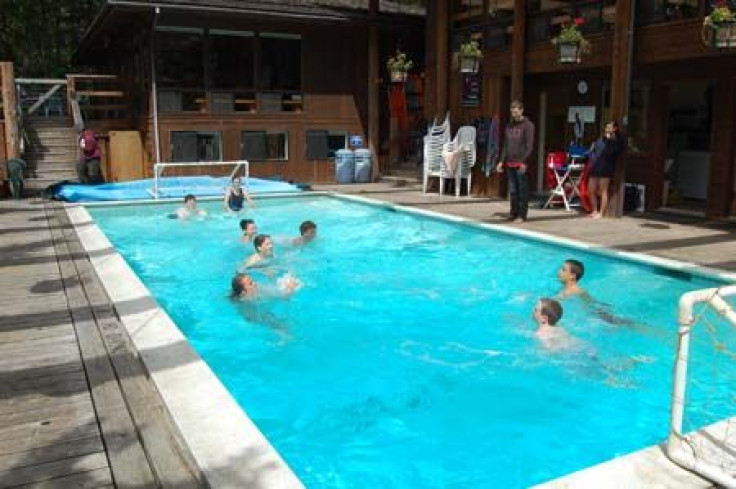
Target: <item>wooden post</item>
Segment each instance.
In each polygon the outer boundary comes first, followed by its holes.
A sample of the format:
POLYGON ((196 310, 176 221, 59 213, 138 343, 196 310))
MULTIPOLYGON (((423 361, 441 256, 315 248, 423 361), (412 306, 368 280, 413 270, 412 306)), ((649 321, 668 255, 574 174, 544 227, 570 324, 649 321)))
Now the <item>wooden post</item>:
POLYGON ((713 96, 713 108, 711 125, 712 129, 711 133, 710 164, 707 198, 706 217, 711 218, 723 218, 729 215, 731 211, 733 195, 732 183, 734 176, 734 158, 736 154, 736 145, 732 136, 736 130, 736 78, 728 78, 722 77, 717 80, 713 96))
POLYGON ((17 106, 15 86, 14 69, 12 62, 0 62, 0 75, 2 79, 2 94, 5 130, 6 153, 7 159, 20 157, 20 143, 17 114, 17 106))
POLYGON ((449 69, 448 60, 449 13, 448 2, 444 0, 432 0, 429 4, 426 45, 427 49, 427 90, 425 91, 429 96, 425 113, 428 119, 435 117, 444 118, 448 108, 448 73, 449 69))
MULTIPOLYGON (((616 0, 616 20, 613 43, 613 51, 611 85, 611 117, 620 123, 622 131, 626 135, 628 127, 629 96, 631 81, 631 69, 633 48, 634 10, 634 0, 616 0)), ((623 202, 625 175, 625 156, 620 159, 609 190, 610 194, 609 206, 606 213, 606 217, 620 217, 623 213, 623 202)))
POLYGON ((376 25, 370 25, 368 33, 369 38, 368 47, 368 112, 367 145, 373 155, 372 176, 372 180, 375 181, 379 175, 379 161, 378 161, 380 145, 379 138, 379 122, 380 112, 379 101, 380 97, 379 46, 378 31, 376 25))
POLYGON ((523 102, 524 89, 524 64, 526 37, 525 33, 526 21, 526 0, 514 0, 514 19, 512 37, 512 45, 511 49, 512 55, 511 100, 518 100, 523 102))

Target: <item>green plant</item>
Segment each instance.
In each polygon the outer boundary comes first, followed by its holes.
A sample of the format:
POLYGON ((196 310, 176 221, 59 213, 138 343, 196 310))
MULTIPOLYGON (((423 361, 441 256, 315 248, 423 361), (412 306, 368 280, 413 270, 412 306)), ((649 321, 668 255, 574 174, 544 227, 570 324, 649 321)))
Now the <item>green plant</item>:
POLYGON ((397 71, 400 72, 406 72, 410 70, 413 66, 413 61, 409 59, 405 53, 397 49, 395 54, 389 57, 386 63, 387 69, 391 72, 397 71))
POLYGON ((482 58, 483 55, 478 42, 474 40, 469 40, 460 44, 460 54, 462 57, 475 58, 482 58))
POLYGON ((558 36, 552 38, 551 42, 556 46, 563 44, 574 44, 578 45, 581 53, 589 53, 591 49, 590 42, 586 40, 578 28, 585 21, 581 18, 576 18, 573 23, 563 25, 558 36))
POLYGON ((736 14, 730 10, 729 5, 724 1, 717 3, 709 15, 704 18, 704 25, 709 26, 715 26, 719 24, 731 23, 736 22, 736 14))

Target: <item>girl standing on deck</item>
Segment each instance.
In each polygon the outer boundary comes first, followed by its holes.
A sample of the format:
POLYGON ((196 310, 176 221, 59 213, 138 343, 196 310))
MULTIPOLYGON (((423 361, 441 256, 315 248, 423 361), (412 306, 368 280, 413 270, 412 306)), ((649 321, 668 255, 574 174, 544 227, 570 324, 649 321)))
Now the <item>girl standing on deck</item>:
POLYGON ((241 187, 241 178, 236 176, 232 180, 231 184, 226 190, 223 203, 224 208, 229 212, 239 212, 243 209, 244 201, 247 201, 250 207, 253 208, 254 204, 249 195, 248 192, 241 187))
POLYGON ((619 133, 619 126, 615 121, 611 121, 606 124, 604 134, 593 145, 591 153, 591 163, 590 176, 588 184, 588 190, 592 207, 591 217, 595 219, 603 217, 608 206, 609 198, 609 185, 616 172, 616 161, 624 149, 622 139, 619 133), (599 209, 597 196, 599 192, 601 197, 599 209))

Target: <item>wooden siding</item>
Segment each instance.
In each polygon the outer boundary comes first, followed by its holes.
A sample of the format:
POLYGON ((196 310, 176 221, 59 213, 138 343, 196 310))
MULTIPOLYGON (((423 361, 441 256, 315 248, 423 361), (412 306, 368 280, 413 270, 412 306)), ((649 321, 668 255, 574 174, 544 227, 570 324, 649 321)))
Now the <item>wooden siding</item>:
MULTIPOLYGON (((368 75, 367 50, 368 30, 366 26, 349 28, 334 26, 329 29, 280 23, 243 23, 241 18, 237 23, 221 18, 199 19, 177 15, 175 20, 183 25, 206 25, 210 27, 297 33, 302 34, 303 70, 302 76, 303 108, 302 112, 266 113, 160 113, 158 118, 162 162, 171 160, 171 131, 216 131, 222 133, 223 159, 233 160, 242 158, 240 144, 242 131, 253 130, 284 131, 288 133, 288 161, 251 161, 251 174, 255 176, 279 176, 285 179, 304 182, 325 183, 334 182, 334 163, 330 160, 306 160, 306 134, 308 130, 333 130, 368 136, 368 75)), ((143 103, 139 110, 145 115, 138 122, 149 162, 155 162, 152 114, 143 103)), ((147 163, 146 168, 147 175, 152 175, 152 163, 147 163)), ((146 86, 140 89, 145 95, 150 95, 150 89, 146 86)))

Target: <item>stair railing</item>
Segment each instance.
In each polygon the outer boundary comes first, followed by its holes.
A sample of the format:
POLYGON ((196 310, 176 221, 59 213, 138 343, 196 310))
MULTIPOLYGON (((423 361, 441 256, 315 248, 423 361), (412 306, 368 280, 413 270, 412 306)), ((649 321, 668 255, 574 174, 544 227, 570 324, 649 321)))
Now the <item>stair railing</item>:
POLYGON ((61 89, 67 87, 67 81, 62 79, 15 78, 17 102, 20 116, 27 117, 31 116, 43 118, 60 117, 67 117, 69 112, 66 99, 61 89))
POLYGON ((116 75, 94 74, 68 74, 67 79, 67 97, 72 113, 75 128, 83 128, 86 121, 118 119, 125 119, 128 115, 128 108, 125 92, 119 89, 119 80, 116 75))

